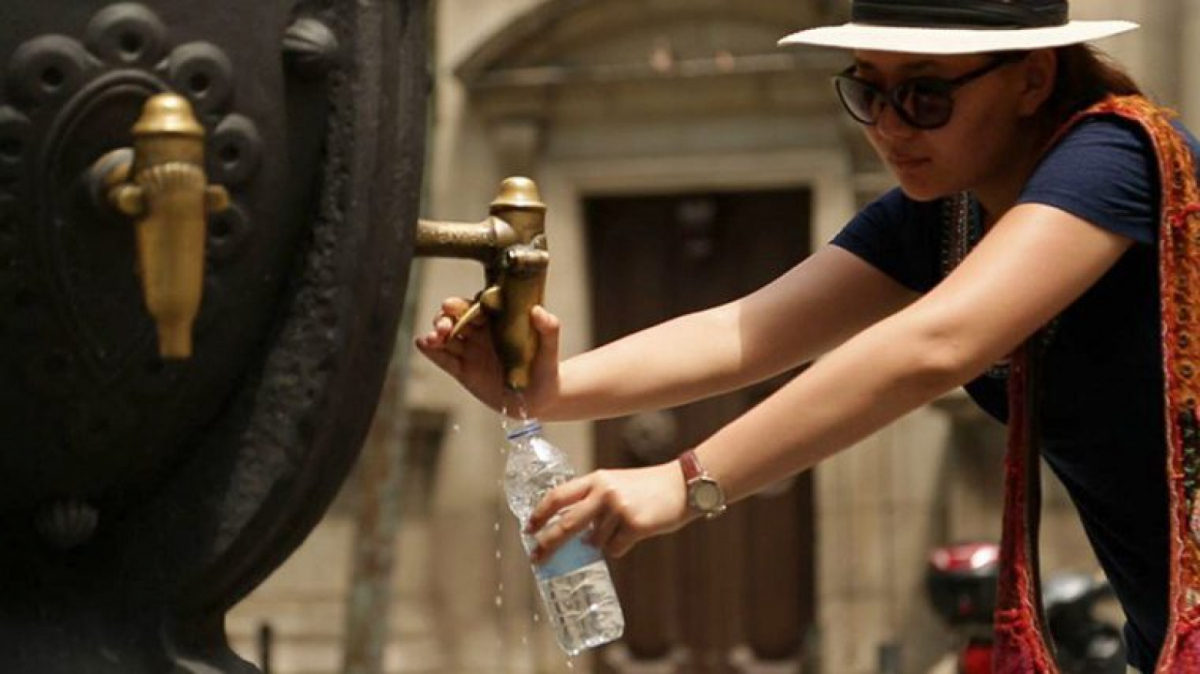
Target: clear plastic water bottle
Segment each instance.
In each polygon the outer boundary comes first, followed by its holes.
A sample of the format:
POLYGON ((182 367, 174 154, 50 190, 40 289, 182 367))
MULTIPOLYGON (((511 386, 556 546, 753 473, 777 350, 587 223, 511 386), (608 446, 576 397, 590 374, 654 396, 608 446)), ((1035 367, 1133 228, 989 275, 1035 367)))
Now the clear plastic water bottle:
MULTIPOLYGON (((572 657, 585 650, 617 639, 623 634, 624 618, 607 565, 601 552, 584 540, 588 532, 584 531, 568 541, 549 559, 532 567, 550 622, 554 627, 559 644, 572 657)), ((550 489, 573 478, 574 472, 564 453, 543 437, 541 424, 531 419, 521 427, 508 433, 509 449, 506 463, 504 484, 509 506, 519 521, 523 532, 535 507, 550 489)), ((522 541, 527 552, 533 552, 537 540, 522 532, 522 541)))

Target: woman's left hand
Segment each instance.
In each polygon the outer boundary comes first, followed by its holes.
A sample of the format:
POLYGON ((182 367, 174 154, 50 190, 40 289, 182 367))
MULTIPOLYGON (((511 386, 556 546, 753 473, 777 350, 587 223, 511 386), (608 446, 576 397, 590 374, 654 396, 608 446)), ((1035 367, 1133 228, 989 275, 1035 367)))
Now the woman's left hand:
POLYGON ((531 515, 526 533, 534 535, 539 544, 530 557, 536 564, 549 559, 560 546, 579 533, 592 528, 588 541, 609 556, 622 557, 637 543, 647 538, 677 530, 694 518, 686 503, 686 487, 678 462, 672 462, 644 468, 615 470, 600 470, 560 485, 549 491, 531 515))

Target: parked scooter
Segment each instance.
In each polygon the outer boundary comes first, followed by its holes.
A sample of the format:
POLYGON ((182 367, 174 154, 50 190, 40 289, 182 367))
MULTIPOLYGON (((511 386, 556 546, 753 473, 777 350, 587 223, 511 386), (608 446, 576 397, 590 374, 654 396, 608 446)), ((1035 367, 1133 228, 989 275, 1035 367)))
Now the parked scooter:
POLYGON ((935 610, 951 629, 955 637, 955 652, 947 655, 935 670, 940 674, 991 674, 994 640, 993 625, 999 564, 999 547, 994 543, 956 545, 936 548, 930 554, 926 577, 928 596, 935 610))
POLYGON ((1055 644, 1058 663, 1062 672, 1074 674, 1122 674, 1126 671, 1125 652, 1121 629, 1096 617, 1095 610, 1099 603, 1114 599, 1113 589, 1105 579, 1089 575, 1064 573, 1051 576, 1043 586, 1043 601, 1049 630, 1055 644))
MULTIPOLYGON (((936 548, 930 555, 927 576, 927 588, 932 605, 956 635, 956 650, 937 671, 956 674, 991 674, 995 639, 992 628, 999 568, 999 547, 992 543, 973 543, 936 548)), ((1043 584, 1043 603, 1050 636, 1054 644, 1060 671, 1064 674, 1122 674, 1126 671, 1124 646, 1119 628, 1096 616, 1097 605, 1112 598, 1111 587, 1106 580, 1080 574, 1055 574, 1043 584)))

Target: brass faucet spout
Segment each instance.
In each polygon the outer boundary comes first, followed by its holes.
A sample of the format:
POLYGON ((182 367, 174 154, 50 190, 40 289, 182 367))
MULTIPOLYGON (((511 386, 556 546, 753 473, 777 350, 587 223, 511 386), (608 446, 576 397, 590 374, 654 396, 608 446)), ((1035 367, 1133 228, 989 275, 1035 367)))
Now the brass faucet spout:
POLYGON ((192 327, 199 310, 203 283, 207 215, 227 208, 229 199, 224 187, 209 185, 204 171, 203 130, 186 99, 175 94, 161 94, 148 99, 133 130, 133 148, 115 150, 100 158, 90 172, 103 197, 117 210, 135 220, 139 270, 145 303, 157 326, 160 355, 165 358, 189 358, 192 352, 192 327))
MULTIPOLYGON (((510 389, 521 390, 529 385, 532 361, 537 349, 537 335, 530 323, 530 312, 533 306, 542 302, 549 259, 545 230, 545 206, 540 200, 536 184, 525 178, 509 178, 502 183, 500 193, 491 205, 489 217, 479 224, 452 223, 423 220, 418 223, 415 252, 419 256, 448 257, 472 259, 484 264, 486 287, 477 296, 467 316, 483 313, 489 316, 492 339, 504 369, 504 382, 510 389)), ((455 334, 467 319, 462 318, 454 330, 455 334)))
POLYGON ((512 231, 506 224, 490 218, 480 223, 462 223, 422 220, 418 222, 415 251, 417 256, 459 258, 471 259, 484 263, 489 262, 497 250, 503 246, 501 239, 514 237, 505 235, 504 230, 512 231))

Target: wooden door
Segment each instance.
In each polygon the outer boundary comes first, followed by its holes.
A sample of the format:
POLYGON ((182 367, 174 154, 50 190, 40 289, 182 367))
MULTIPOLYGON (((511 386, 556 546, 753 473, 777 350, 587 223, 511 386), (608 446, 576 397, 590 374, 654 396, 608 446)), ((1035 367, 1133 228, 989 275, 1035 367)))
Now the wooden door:
MULTIPOLYGON (((733 507, 726 515, 712 522, 698 522, 677 533, 643 543, 625 558, 612 563, 627 622, 624 639, 597 654, 597 671, 607 674, 699 674, 800 672, 815 611, 812 484, 807 473, 733 507)), ((600 344, 674 316, 725 302, 766 284, 802 259, 809 250, 811 198, 807 190, 789 190, 593 198, 585 200, 596 342, 600 344)), ((743 391, 676 409, 596 424, 597 465, 608 467, 642 466, 670 460, 761 400, 787 380, 784 376, 743 391)))

